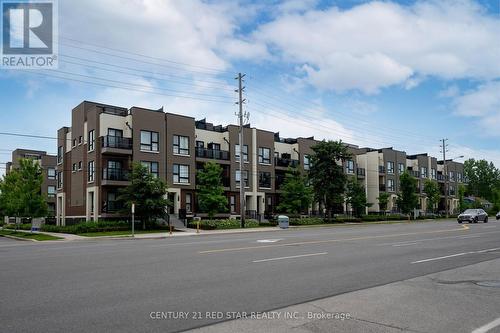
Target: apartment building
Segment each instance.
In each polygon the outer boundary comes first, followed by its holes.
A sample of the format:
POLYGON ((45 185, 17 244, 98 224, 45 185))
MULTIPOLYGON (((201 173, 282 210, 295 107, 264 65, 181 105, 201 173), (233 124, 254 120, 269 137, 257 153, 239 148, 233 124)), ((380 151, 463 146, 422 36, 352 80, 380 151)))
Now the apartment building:
POLYGON ((23 159, 31 159, 39 163, 42 170, 43 182, 40 191, 47 198, 48 212, 48 216, 55 216, 56 208, 56 156, 48 154, 46 151, 42 151, 25 149, 17 149, 12 152, 11 161, 6 164, 6 173, 9 173, 11 170, 19 168, 20 160, 23 159))
MULTIPOLYGON (((120 189, 129 184, 129 171, 133 162, 142 163, 155 176, 161 178, 168 185, 168 196, 173 204, 169 213, 179 216, 194 214, 204 216, 197 211, 196 190, 196 174, 209 160, 218 163, 222 169, 222 183, 228 200, 227 215, 240 215, 240 186, 244 186, 246 215, 253 218, 262 218, 275 212, 280 200, 281 189, 287 168, 292 165, 305 173, 309 170, 312 147, 319 142, 313 138, 281 138, 279 134, 246 125, 243 130, 243 147, 239 143, 239 127, 235 125, 217 125, 190 117, 166 112, 162 109, 154 110, 137 107, 126 108, 85 101, 72 110, 71 126, 59 129, 56 175, 57 183, 57 223, 62 224, 83 220, 112 219, 120 217, 121 208, 117 200, 120 189), (243 158, 243 170, 240 175, 239 158, 243 158)), ((424 179, 435 179, 440 182, 444 194, 444 164, 426 154, 410 155, 392 148, 372 149, 346 144, 352 158, 344 162, 342 167, 348 177, 355 177, 364 185, 368 200, 373 205, 367 209, 367 213, 381 211, 377 200, 382 191, 390 194, 388 211, 397 211, 396 200, 400 185, 399 177, 404 171, 408 171, 419 180, 420 210, 425 211, 427 207, 423 185, 424 179)), ((456 193, 458 185, 463 181, 463 164, 447 160, 446 166, 450 176, 449 195, 450 211, 457 207, 456 193)), ((314 203, 308 214, 320 214, 323 208, 314 203)), ((338 213, 351 210, 349 206, 345 204, 335 208, 338 213)))
POLYGON ((444 211, 446 206, 444 193, 447 193, 448 203, 448 211, 455 214, 459 209, 459 205, 458 192, 459 186, 465 184, 467 181, 464 176, 464 167, 463 163, 458 162, 451 160, 447 160, 445 161, 441 160, 437 162, 437 178, 442 194, 438 209, 444 211))

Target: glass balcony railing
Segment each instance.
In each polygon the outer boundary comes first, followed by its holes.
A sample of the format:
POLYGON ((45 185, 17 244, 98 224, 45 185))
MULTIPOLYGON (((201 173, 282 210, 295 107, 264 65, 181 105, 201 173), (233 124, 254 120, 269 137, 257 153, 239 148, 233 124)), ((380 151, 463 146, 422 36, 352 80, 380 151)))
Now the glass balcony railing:
POLYGON ((299 163, 299 160, 284 158, 275 157, 274 162, 275 160, 275 165, 281 167, 294 167, 292 168, 298 167, 299 163))
POLYGON ((229 151, 219 150, 210 149, 198 147, 195 149, 196 155, 196 157, 203 158, 213 159, 222 160, 229 160, 230 156, 229 151))
POLYGON ((115 168, 104 168, 102 171, 102 178, 103 180, 116 181, 128 181, 129 179, 129 175, 128 170, 121 169, 115 168))
POLYGON ((102 147, 105 148, 127 149, 129 150, 132 149, 132 138, 121 137, 117 136, 103 136, 102 139, 102 147))

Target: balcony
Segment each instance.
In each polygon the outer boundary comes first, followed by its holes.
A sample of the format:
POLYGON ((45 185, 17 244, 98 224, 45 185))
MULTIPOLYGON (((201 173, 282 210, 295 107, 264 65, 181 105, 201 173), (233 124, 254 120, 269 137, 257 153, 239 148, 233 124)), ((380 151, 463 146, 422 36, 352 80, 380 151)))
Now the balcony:
POLYGON ((102 185, 116 185, 121 186, 126 185, 128 184, 129 176, 128 170, 121 169, 115 168, 104 168, 102 171, 102 185))
POLYGON ((364 168, 360 168, 358 167, 356 172, 358 177, 362 178, 365 177, 366 173, 366 169, 364 168))
POLYGON ((411 175, 416 178, 420 178, 420 174, 419 171, 415 171, 411 170, 409 171, 410 175, 411 175))
POLYGON ((123 208, 124 207, 122 202, 116 201, 111 201, 107 200, 103 202, 102 212, 105 213, 115 213, 121 211, 123 208))
POLYGON ((220 160, 228 160, 230 159, 230 155, 229 151, 219 150, 210 149, 198 147, 195 150, 196 157, 201 158, 213 159, 220 160))
POLYGON ((102 153, 121 154, 132 155, 132 138, 121 137, 117 136, 101 136, 102 148, 102 153))
POLYGON ((275 163, 275 166, 279 167, 283 167, 286 168, 291 167, 295 168, 299 166, 300 163, 299 160, 297 160, 286 158, 275 157, 274 159, 275 163))
POLYGON ((386 170, 385 166, 379 165, 379 173, 385 173, 386 171, 386 170))

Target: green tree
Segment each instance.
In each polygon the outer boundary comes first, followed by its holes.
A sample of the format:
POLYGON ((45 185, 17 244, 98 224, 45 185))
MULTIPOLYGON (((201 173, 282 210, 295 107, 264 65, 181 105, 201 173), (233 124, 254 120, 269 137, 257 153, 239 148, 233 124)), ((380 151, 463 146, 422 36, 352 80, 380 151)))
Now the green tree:
POLYGON ((435 212, 436 207, 439 202, 441 195, 438 183, 435 181, 428 179, 424 181, 424 189, 423 189, 426 194, 427 198, 427 210, 433 213, 435 212))
POLYGON ((464 200, 466 189, 466 187, 462 184, 461 183, 458 187, 458 192, 459 208, 460 212, 463 212, 466 208, 467 210, 468 206, 465 202, 464 200))
POLYGON ((362 184, 358 182, 356 178, 351 178, 353 179, 348 180, 347 184, 346 199, 346 203, 350 204, 353 210, 353 212, 356 217, 360 217, 361 215, 365 214, 365 209, 371 205, 367 201, 365 189, 362 184))
POLYGON ((17 217, 42 217, 47 215, 47 207, 46 198, 41 192, 41 186, 43 182, 42 170, 39 164, 35 161, 31 159, 21 159, 19 162, 19 168, 11 171, 5 175, 0 183, 0 209, 5 215, 17 217))
POLYGON ((135 203, 135 214, 139 217, 142 222, 143 229, 157 218, 161 218, 165 216, 167 207, 173 204, 166 198, 167 188, 164 182, 149 172, 148 168, 138 163, 133 163, 130 178, 130 184, 126 187, 120 190, 118 200, 119 202, 123 203, 124 208, 124 212, 130 213, 132 204, 135 203))
POLYGON ((379 210, 382 211, 386 211, 387 209, 388 204, 390 196, 390 194, 386 192, 380 192, 379 195, 378 199, 377 197, 379 204, 379 210))
POLYGON ((299 214, 308 208, 311 204, 313 195, 312 188, 308 184, 306 177, 302 175, 300 171, 296 168, 289 167, 286 173, 284 181, 281 187, 282 192, 280 195, 280 203, 277 208, 280 211, 288 213, 299 214))
POLYGON ((467 190, 467 194, 483 198, 492 201, 495 189, 500 187, 500 172, 494 165, 494 164, 485 160, 478 160, 470 159, 464 162, 464 174, 468 182, 467 190))
POLYGON ((227 211, 227 206, 228 202, 227 198, 224 194, 223 186, 221 180, 223 169, 219 164, 213 162, 205 163, 204 168, 197 173, 197 189, 198 203, 201 211, 208 213, 209 218, 212 219, 216 213, 227 211))
POLYGON ((418 197, 416 193, 417 180, 406 171, 400 176, 400 188, 401 190, 398 196, 397 201, 398 206, 402 213, 406 214, 410 214, 418 205, 418 197))
POLYGON ((343 162, 351 156, 347 150, 347 146, 340 141, 323 141, 312 147, 313 153, 310 157, 311 165, 309 175, 314 192, 316 200, 324 204, 328 218, 331 218, 333 207, 339 205, 343 205, 347 178, 343 171, 343 162))

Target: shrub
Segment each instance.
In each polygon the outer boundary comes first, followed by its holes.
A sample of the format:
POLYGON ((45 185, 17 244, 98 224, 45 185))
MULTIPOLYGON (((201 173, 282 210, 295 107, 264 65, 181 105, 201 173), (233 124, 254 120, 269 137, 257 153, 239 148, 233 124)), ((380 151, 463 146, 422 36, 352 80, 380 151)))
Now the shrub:
POLYGON ((117 231, 122 231, 129 230, 131 227, 129 223, 124 221, 99 221, 97 222, 87 222, 79 223, 74 225, 66 226, 62 226, 46 225, 42 226, 42 231, 51 232, 55 232, 76 234, 94 232, 117 231))
POLYGON ((325 222, 322 218, 308 217, 306 218, 290 218, 289 221, 290 225, 296 226, 307 225, 311 225, 324 224, 328 222, 325 222))
MULTIPOLYGON (((24 223, 26 224, 21 224, 17 225, 17 229, 20 230, 31 230, 31 224, 28 224, 24 223)), ((16 224, 8 224, 3 227, 7 229, 12 229, 12 230, 16 229, 16 224)))
MULTIPOLYGON (((227 219, 225 220, 205 220, 199 221, 200 229, 205 230, 213 230, 232 229, 236 229, 240 228, 241 224, 240 225, 240 220, 232 219, 227 219)), ((251 219, 247 219, 245 222, 245 228, 252 228, 259 227, 259 222, 255 220, 251 219)), ((197 228, 197 222, 193 222, 187 225, 190 228, 197 228)))

